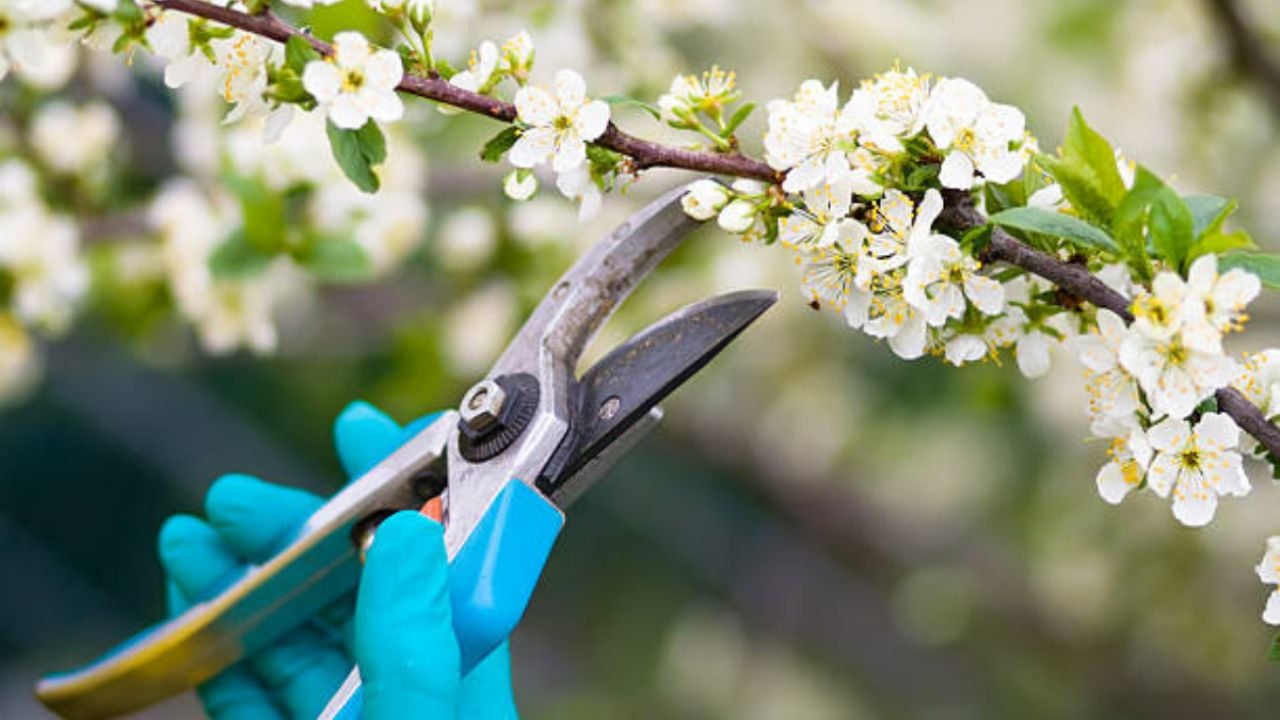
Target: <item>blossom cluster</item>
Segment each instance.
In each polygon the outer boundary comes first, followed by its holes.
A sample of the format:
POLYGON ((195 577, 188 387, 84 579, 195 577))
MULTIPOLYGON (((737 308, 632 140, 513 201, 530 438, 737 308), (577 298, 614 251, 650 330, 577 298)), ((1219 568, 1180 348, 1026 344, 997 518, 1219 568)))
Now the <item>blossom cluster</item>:
POLYGON ((41 197, 36 175, 30 166, 16 159, 0 161, 0 400, 19 393, 28 387, 38 372, 38 355, 33 333, 57 337, 68 328, 74 309, 88 288, 88 271, 79 251, 80 237, 78 228, 70 219, 51 210, 41 197))

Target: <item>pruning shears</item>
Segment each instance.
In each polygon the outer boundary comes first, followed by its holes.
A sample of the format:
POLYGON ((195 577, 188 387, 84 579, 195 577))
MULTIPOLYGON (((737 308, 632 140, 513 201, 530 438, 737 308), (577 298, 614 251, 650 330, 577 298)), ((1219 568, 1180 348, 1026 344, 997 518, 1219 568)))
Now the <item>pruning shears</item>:
MULTIPOLYGON (((581 257, 553 286, 483 380, 466 392, 457 411, 445 412, 422 431, 319 508, 275 557, 250 569, 218 595, 138 635, 86 667, 46 677, 37 685, 37 696, 54 712, 74 720, 112 717, 137 710, 202 683, 351 592, 359 580, 361 554, 373 540, 378 522, 396 511, 416 508, 444 523, 454 626, 465 672, 494 650, 518 623, 565 520, 564 511, 658 424, 662 416, 658 403, 696 373, 778 300, 774 291, 750 290, 719 295, 678 310, 622 343, 579 377, 576 370, 584 348, 616 308, 696 225, 680 208, 686 186, 670 191, 635 214, 581 257)), ((322 718, 354 717, 358 712, 360 679, 356 668, 327 706, 322 718)))

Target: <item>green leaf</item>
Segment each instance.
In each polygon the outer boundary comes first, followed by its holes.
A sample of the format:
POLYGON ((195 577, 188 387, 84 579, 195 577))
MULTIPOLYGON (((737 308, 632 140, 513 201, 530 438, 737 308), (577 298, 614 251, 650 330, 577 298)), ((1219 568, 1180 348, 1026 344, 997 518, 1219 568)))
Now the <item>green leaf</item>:
POLYGON ((1127 192, 1118 168, 1115 150, 1107 140, 1088 125, 1079 108, 1075 107, 1069 122, 1063 148, 1063 158, 1071 162, 1077 162, 1087 170, 1098 192, 1114 208, 1127 192))
POLYGON ((1188 262, 1206 254, 1219 254, 1235 250, 1250 250, 1258 248, 1251 237, 1245 230, 1224 231, 1224 223, 1235 211, 1238 205, 1235 200, 1201 195, 1183 197, 1184 201, 1191 211, 1195 221, 1195 242, 1188 256, 1188 262))
POLYGON ((737 109, 730 118, 720 133, 722 137, 728 137, 732 135, 750 115, 756 109, 757 105, 752 102, 748 102, 737 109))
POLYGON ((1095 225, 1107 226, 1111 224, 1115 208, 1098 186, 1089 170, 1080 163, 1042 155, 1038 161, 1062 188, 1064 196, 1084 219, 1095 225))
POLYGON ((959 241, 962 248, 969 254, 976 256, 983 252, 989 244, 994 226, 990 222, 980 226, 972 228, 965 233, 959 241))
POLYGON ((1273 640, 1268 655, 1268 661, 1275 663, 1280 663, 1280 635, 1277 635, 1273 640))
POLYGON ((301 35, 292 35, 285 44, 286 58, 286 66, 292 69, 300 76, 309 62, 321 59, 320 53, 301 35))
POLYGON ((1215 196, 1203 195, 1190 195, 1182 198, 1194 217, 1194 234, 1198 239, 1214 226, 1220 228, 1225 221, 1236 209, 1238 205, 1236 201, 1215 196))
POLYGON ((301 266, 319 279, 330 282, 342 283, 368 280, 373 271, 372 262, 365 250, 353 240, 344 237, 322 236, 313 239, 296 258, 301 266))
POLYGON ((1220 272, 1224 272, 1230 269, 1239 268, 1258 276, 1262 283, 1269 288, 1275 289, 1280 287, 1280 255, 1260 253, 1232 252, 1219 256, 1218 263, 1220 272))
POLYGON ((271 261, 273 256, 258 249, 248 242, 244 230, 240 229, 227 238, 210 256, 208 261, 209 269, 216 279, 241 278, 254 275, 264 270, 271 261))
POLYGON ((327 133, 334 156, 344 173, 358 188, 367 193, 376 192, 380 187, 380 181, 374 168, 385 161, 386 155, 385 137, 377 124, 371 120, 358 130, 350 130, 339 128, 331 122, 327 123, 327 133))
POLYGON ((648 113, 656 120, 661 120, 661 112, 657 107, 645 102, 625 95, 617 94, 613 94, 604 97, 603 100, 612 106, 631 107, 636 107, 648 113))
POLYGON ((285 236, 288 226, 285 219, 285 208, 284 201, 280 194, 272 191, 259 181, 241 177, 232 177, 227 180, 227 184, 236 196, 241 206, 243 236, 246 242, 260 252, 269 256, 280 251, 285 246, 285 236))
POLYGON ((1194 242, 1194 219, 1190 210, 1180 197, 1169 188, 1165 187, 1155 193, 1150 209, 1148 228, 1151 242, 1156 254, 1167 262, 1172 267, 1180 269, 1184 268, 1194 242))
POLYGON ((486 142, 480 152, 480 158, 486 163, 496 163, 516 144, 521 132, 513 125, 505 128, 486 142))
POLYGON ((990 220, 1000 226, 1062 238, 1083 249, 1101 250, 1110 253, 1119 254, 1119 249, 1111 236, 1104 231, 1077 218, 1043 209, 1030 207, 1010 208, 991 216, 990 220))

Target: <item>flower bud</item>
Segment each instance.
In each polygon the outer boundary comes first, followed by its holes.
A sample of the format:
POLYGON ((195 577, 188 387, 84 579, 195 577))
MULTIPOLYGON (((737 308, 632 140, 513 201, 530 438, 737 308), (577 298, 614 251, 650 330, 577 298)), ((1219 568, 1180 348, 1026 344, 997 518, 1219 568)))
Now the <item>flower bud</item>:
POLYGON ((732 196, 728 189, 716 181, 709 179, 702 179, 692 184, 682 199, 682 207, 687 215, 699 221, 711 220, 730 200, 732 196))

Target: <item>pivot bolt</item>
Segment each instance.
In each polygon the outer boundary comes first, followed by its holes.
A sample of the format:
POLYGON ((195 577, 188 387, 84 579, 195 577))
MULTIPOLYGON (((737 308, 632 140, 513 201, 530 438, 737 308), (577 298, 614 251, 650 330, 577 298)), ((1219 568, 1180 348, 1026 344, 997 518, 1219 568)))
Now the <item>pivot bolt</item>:
POLYGON ((463 398, 460 409, 461 420, 474 432, 484 432, 497 423, 501 417, 503 407, 507 399, 507 392, 493 380, 486 380, 472 387, 463 398))

